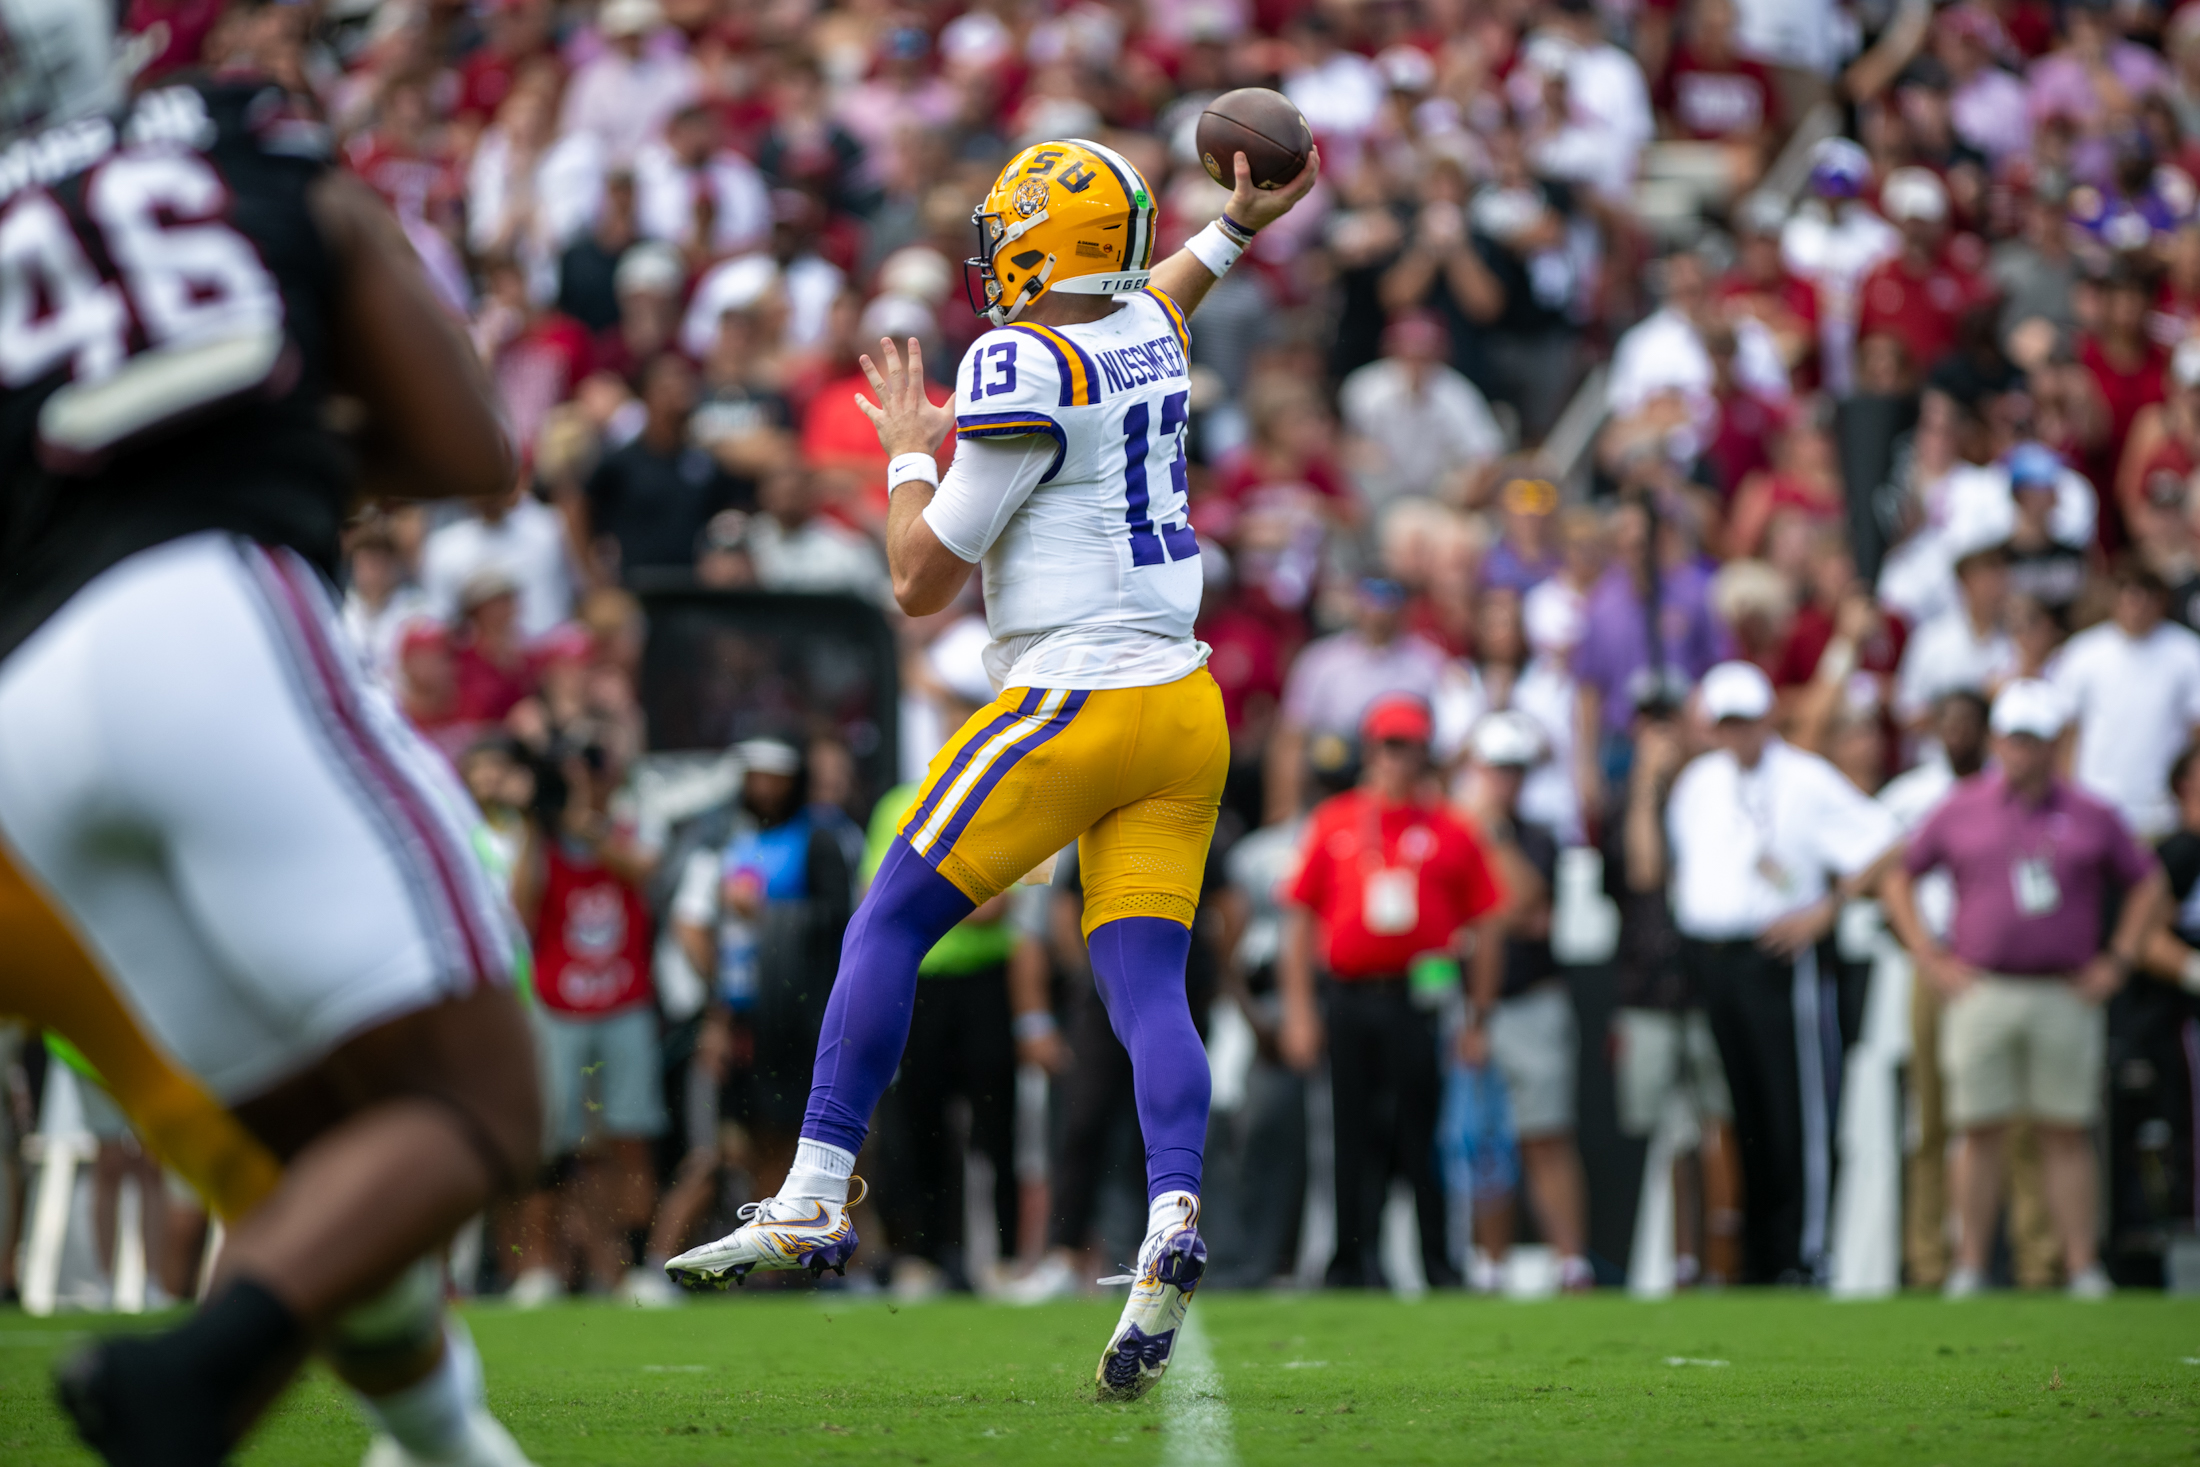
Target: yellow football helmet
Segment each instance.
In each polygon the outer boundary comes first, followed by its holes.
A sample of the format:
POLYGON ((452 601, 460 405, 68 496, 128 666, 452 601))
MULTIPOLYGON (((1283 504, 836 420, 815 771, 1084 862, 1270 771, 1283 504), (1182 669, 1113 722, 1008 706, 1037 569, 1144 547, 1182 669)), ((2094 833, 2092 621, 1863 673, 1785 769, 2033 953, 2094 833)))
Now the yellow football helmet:
POLYGON ((971 298, 971 307, 1000 327, 1014 320, 1047 291, 1108 296, 1130 294, 1144 287, 1150 275, 1159 212, 1143 177, 1125 157, 1096 143, 1075 139, 1037 144, 1021 152, 1005 167, 972 217, 979 234, 979 255, 970 260, 984 286, 984 302, 971 298))

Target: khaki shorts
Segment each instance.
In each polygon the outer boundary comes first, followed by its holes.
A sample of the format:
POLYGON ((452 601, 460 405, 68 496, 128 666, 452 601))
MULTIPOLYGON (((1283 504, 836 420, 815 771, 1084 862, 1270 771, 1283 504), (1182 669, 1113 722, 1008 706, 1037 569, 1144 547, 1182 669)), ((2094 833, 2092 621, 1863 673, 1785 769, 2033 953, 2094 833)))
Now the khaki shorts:
POLYGON ((1650 1136, 1667 1107, 1678 1099, 1696 1122, 1731 1120, 1733 1107, 1720 1056, 1706 1016, 1699 1008, 1677 1012, 1623 1007, 1614 1014, 1616 1108, 1621 1132, 1634 1136, 1650 1136))
POLYGON ((2053 978, 1987 976, 1945 1005, 1941 1020, 1939 1051, 1944 1074, 1946 1119, 1951 1128, 1971 1128, 2023 1116, 2068 1127, 2091 1125, 2101 1116, 2106 1042, 2105 1012, 2083 999, 2068 982, 2053 978))
POLYGON ((1504 1083, 1515 1134, 1524 1140, 1569 1132, 1575 1128, 1578 1033, 1571 997, 1561 981, 1549 981, 1498 1004, 1490 1017, 1489 1040, 1492 1060, 1504 1083))

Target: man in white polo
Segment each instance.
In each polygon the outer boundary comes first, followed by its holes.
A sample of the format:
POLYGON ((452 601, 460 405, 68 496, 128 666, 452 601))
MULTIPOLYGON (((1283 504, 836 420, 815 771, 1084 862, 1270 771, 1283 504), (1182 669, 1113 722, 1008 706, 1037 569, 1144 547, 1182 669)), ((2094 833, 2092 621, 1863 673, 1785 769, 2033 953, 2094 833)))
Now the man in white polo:
POLYGON ((2055 744, 2069 717, 2063 695, 2044 682, 2022 678, 2005 687, 1994 702, 1990 725, 1998 768, 1963 781, 1914 835, 1882 892, 1889 923, 1946 1001, 1939 1038, 1948 1125, 1961 1135, 1952 1189, 1960 1224, 1955 1263, 1944 1289, 1949 1298, 1966 1298, 1982 1289, 2000 1193, 2004 1131, 2011 1120, 2029 1116, 2037 1125, 2049 1211, 2060 1235, 2072 1296, 2097 1299, 2111 1291, 2096 1250, 2097 1173, 2090 1131, 2101 1115, 2106 1045, 2105 1000, 2123 984, 2166 895, 2166 875, 2112 808, 2055 775, 2055 744), (1920 920, 1913 882, 1937 868, 1949 871, 1955 902, 1944 944, 1920 920), (2120 890, 2124 903, 2105 949, 2101 937, 2107 905, 2120 890))
POLYGON ((1872 889, 1896 850, 1899 831, 1894 819, 1823 759, 1780 741, 1769 725, 1774 691, 1764 673, 1748 663, 1728 661, 1707 672, 1696 695, 1714 744, 1677 777, 1667 809, 1673 907, 1689 975, 1709 1020, 1731 1091, 1745 1202, 1743 1281, 1807 1283, 1823 1268, 1831 1169, 1828 1076, 1838 1073, 1839 1041, 1828 976, 1822 980, 1817 952, 1845 902, 1872 889))

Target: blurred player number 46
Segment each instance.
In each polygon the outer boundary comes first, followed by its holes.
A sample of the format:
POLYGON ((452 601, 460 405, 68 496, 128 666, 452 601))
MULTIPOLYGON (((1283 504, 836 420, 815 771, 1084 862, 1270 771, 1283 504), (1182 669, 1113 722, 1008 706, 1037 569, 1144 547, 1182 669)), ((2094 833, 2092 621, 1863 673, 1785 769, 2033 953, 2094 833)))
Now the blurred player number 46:
POLYGON ((1220 95, 1200 116, 1194 140, 1207 173, 1226 189, 1234 186, 1234 153, 1245 153, 1254 185, 1264 190, 1279 188, 1294 179, 1305 165, 1312 146, 1311 130, 1297 108, 1283 95, 1267 88, 1243 88, 1220 95))

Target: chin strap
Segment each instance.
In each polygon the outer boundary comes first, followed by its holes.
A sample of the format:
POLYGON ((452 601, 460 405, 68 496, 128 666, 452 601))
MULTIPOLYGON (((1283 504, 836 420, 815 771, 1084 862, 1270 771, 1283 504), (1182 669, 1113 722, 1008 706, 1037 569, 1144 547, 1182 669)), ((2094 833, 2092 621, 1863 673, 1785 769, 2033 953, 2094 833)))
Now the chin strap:
POLYGON ((1009 304, 996 304, 988 308, 985 314, 997 328, 1011 323, 1045 290, 1056 263, 1056 256, 1049 254, 1037 272, 1027 278, 1025 286, 1020 289, 1016 300, 1009 304))

